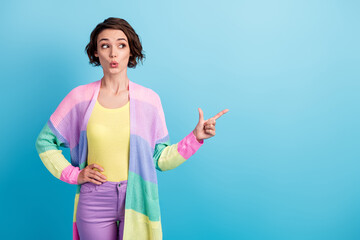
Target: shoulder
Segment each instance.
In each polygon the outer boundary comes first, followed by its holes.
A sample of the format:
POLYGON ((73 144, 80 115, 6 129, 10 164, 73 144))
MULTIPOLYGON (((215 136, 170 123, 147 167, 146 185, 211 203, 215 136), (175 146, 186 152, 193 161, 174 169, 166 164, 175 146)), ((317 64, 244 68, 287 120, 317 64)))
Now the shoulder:
POLYGON ((91 100, 92 97, 97 85, 99 82, 100 81, 96 81, 94 82, 93 82, 76 86, 77 87, 72 88, 65 98, 66 98, 69 100, 76 102, 76 103, 84 101, 88 101, 91 100))
POLYGON ((134 94, 135 92, 135 98, 141 100, 141 101, 149 103, 153 105, 158 106, 160 101, 160 98, 157 92, 154 90, 148 87, 132 82, 130 83, 132 84, 131 86, 133 89, 134 94))
POLYGON ((78 110, 77 106, 84 106, 83 102, 90 102, 92 98, 94 95, 96 88, 96 82, 92 82, 87 84, 79 85, 71 89, 68 93, 62 100, 58 106, 54 114, 52 115, 64 116, 75 109, 78 110))

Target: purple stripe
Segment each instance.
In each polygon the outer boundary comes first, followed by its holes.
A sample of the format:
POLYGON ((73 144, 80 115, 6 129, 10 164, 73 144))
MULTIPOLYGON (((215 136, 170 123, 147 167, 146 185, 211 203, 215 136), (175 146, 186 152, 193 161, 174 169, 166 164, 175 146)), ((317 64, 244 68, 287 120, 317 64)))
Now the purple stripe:
POLYGON ((55 135, 60 142, 65 144, 65 147, 69 147, 69 143, 68 142, 59 132, 54 126, 50 119, 49 119, 47 123, 48 125, 48 126, 55 135))
POLYGON ((159 143, 164 143, 168 141, 169 139, 170 141, 169 137, 169 134, 164 137, 156 141, 155 145, 159 143))
POLYGON ((69 143, 70 141, 70 148, 74 148, 78 143, 80 134, 80 126, 82 125, 83 119, 78 119, 79 116, 84 116, 85 112, 89 106, 90 102, 91 101, 85 101, 79 103, 69 111, 63 119, 59 122, 58 127, 59 132, 63 133, 64 138, 68 140, 69 143))
POLYGON ((87 161, 88 149, 88 145, 86 131, 81 131, 79 143, 79 149, 81 149, 81 152, 79 152, 79 156, 81 156, 81 158, 79 160, 79 164, 80 166, 85 162, 87 161))
POLYGON ((131 132, 129 133, 139 136, 143 139, 152 144, 151 147, 154 148, 157 135, 163 135, 163 131, 161 129, 163 128, 162 124, 158 116, 158 112, 157 108, 153 105, 136 99, 130 99, 130 128, 131 132), (160 130, 162 131, 154 131, 156 130, 160 130))
POLYGON ((145 181, 149 181, 157 184, 157 178, 156 174, 155 167, 153 160, 153 155, 154 149, 151 148, 146 140, 143 139, 139 136, 131 134, 130 137, 130 163, 129 170, 141 176, 145 181))
POLYGON ((81 126, 81 131, 86 131, 87 129, 87 127, 88 121, 90 117, 95 104, 98 97, 98 96, 100 89, 101 80, 94 83, 96 83, 94 94, 92 97, 92 98, 88 107, 87 106, 87 111, 84 116, 84 119, 81 126))
POLYGON ((86 131, 81 131, 80 135, 79 142, 75 147, 71 149, 71 164, 74 166, 79 166, 86 161, 87 151, 87 138, 86 131), (80 152, 79 153, 79 148, 82 151, 80 152), (82 157, 81 159, 79 158, 82 157))

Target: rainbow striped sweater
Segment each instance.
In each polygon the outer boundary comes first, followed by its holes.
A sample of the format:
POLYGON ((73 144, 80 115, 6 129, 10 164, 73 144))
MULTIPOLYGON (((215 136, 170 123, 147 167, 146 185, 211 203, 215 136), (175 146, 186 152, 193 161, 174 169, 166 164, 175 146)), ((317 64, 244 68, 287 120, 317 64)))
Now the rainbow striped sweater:
MULTIPOLYGON (((202 139, 199 143, 192 132, 179 142, 171 145, 161 102, 157 93, 150 89, 130 81, 129 82, 130 114, 130 150, 128 179, 125 206, 124 240, 162 240, 162 234, 161 221, 156 170, 163 171, 174 169, 192 156, 203 143, 202 139)), ((87 157, 88 151, 86 130, 88 121, 100 90, 101 79, 72 89, 58 106, 39 134, 36 141, 36 148, 42 161, 48 170, 57 178, 68 183, 77 185, 74 203, 73 226, 73 239, 80 239, 76 223, 76 213, 81 185, 77 184, 77 178, 81 170, 87 166, 87 157), (70 148, 71 163, 65 158, 60 147, 70 148)))

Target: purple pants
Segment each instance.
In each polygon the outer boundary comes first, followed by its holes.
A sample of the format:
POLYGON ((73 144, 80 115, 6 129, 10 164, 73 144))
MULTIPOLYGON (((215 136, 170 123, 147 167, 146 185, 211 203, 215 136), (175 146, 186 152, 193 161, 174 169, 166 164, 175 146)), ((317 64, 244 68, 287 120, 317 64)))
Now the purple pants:
POLYGON ((127 180, 119 182, 114 182, 108 181, 99 185, 89 182, 82 184, 80 190, 79 200, 77 208, 76 221, 80 238, 83 240, 122 240, 123 238, 125 203, 127 180), (117 221, 119 221, 119 226, 117 226, 117 221))

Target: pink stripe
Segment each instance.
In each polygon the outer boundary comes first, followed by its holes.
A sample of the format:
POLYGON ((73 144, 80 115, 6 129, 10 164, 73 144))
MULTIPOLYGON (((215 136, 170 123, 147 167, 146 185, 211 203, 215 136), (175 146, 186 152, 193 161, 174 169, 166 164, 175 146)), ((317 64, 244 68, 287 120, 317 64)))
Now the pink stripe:
POLYGON ((58 125, 62 120, 75 105, 81 102, 90 100, 92 96, 94 85, 99 84, 99 80, 89 84, 81 85, 73 89, 66 95, 50 118, 55 128, 58 128, 58 125))
POLYGON ((68 183, 73 184, 77 184, 77 179, 79 174, 81 170, 80 171, 79 167, 75 167, 71 165, 69 165, 63 170, 61 174, 60 179, 61 180, 68 183))
POLYGON ((83 123, 81 127, 81 131, 87 130, 87 126, 88 122, 89 119, 93 109, 96 101, 98 97, 100 91, 101 81, 101 80, 94 82, 94 84, 95 92, 92 97, 92 99, 90 105, 85 114, 83 123))
POLYGON ((76 222, 73 222, 73 240, 80 240, 80 237, 79 236, 76 222))
POLYGON ((168 132, 166 124, 165 116, 162 105, 160 97, 158 97, 158 104, 157 109, 158 107, 158 113, 161 124, 160 125, 158 128, 161 132, 157 134, 161 134, 158 136, 157 135, 158 139, 159 139, 163 138, 168 135, 168 132))
POLYGON ((204 140, 201 140, 199 143, 195 136, 192 130, 190 134, 189 134, 183 139, 178 143, 178 153, 186 159, 190 158, 203 144, 204 140))
POLYGON ((140 136, 150 143, 155 139, 155 141, 164 137, 168 135, 164 114, 160 98, 157 93, 153 90, 149 88, 143 86, 130 81, 129 85, 130 97, 130 113, 137 114, 129 117, 132 119, 135 119, 135 121, 142 121, 148 125, 149 119, 155 117, 157 123, 153 122, 154 126, 149 126, 153 129, 158 129, 158 136, 154 136, 155 132, 151 133, 151 135, 146 136, 142 133, 148 132, 147 128, 144 124, 136 123, 136 127, 132 127, 132 133, 140 136), (139 119, 138 113, 144 113, 145 119, 139 119), (144 108, 141 110, 138 108, 144 108), (142 127, 143 129, 138 128, 142 127))
POLYGON ((155 143, 158 139, 166 136, 167 132, 166 127, 162 121, 159 114, 158 109, 153 105, 146 102, 143 102, 137 99, 131 99, 130 106, 130 119, 134 119, 134 121, 130 123, 130 131, 132 135, 137 135, 143 139, 149 144, 151 148, 155 148, 155 143), (159 129, 159 131, 149 131, 149 129, 159 129), (162 135, 158 137, 156 134, 162 135), (138 114, 135 113, 142 113, 138 114))

